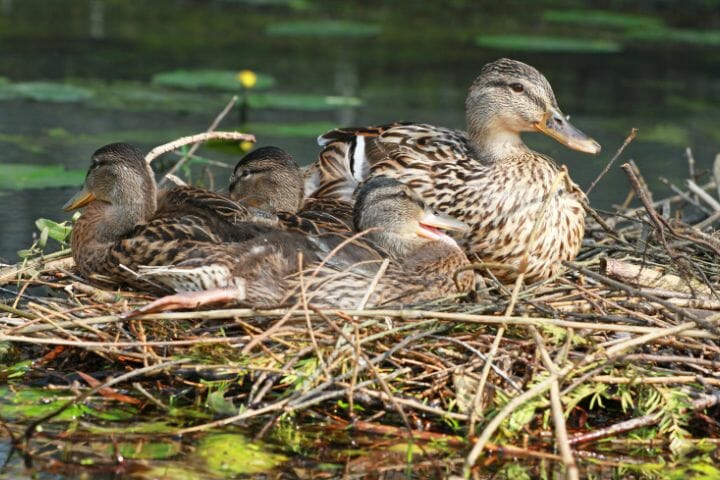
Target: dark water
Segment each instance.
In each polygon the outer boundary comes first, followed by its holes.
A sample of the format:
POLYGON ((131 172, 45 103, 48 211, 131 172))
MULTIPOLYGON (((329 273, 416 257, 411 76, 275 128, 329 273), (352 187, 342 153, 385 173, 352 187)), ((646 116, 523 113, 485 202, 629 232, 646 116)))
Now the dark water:
MULTIPOLYGON (((357 2, 252 0, 244 1, 156 0, 152 2, 100 0, 0 0, 0 76, 12 82, 45 81, 91 86, 97 93, 92 102, 63 103, 14 99, 0 100, 0 163, 55 164, 84 169, 93 150, 110 141, 131 141, 146 149, 183 135, 203 131, 230 97, 231 93, 195 93, 203 102, 189 106, 180 102, 155 109, 141 102, 110 101, 117 89, 133 89, 140 98, 153 75, 166 70, 207 68, 233 70, 248 68, 272 75, 277 81, 272 92, 359 96, 364 102, 362 107, 320 111, 302 111, 279 108, 251 110, 250 121, 265 123, 318 124, 301 135, 258 134, 259 144, 275 144, 290 150, 303 164, 313 160, 318 150, 313 138, 328 126, 410 120, 462 128, 464 123, 463 102, 466 89, 484 63, 507 55, 537 66, 552 82, 561 107, 577 126, 601 142, 605 151, 597 158, 573 152, 548 139, 529 134, 526 141, 569 166, 573 178, 586 187, 624 139, 631 127, 639 127, 640 135, 622 158, 635 158, 658 196, 668 191, 657 179, 661 175, 680 182, 687 174, 684 147, 692 146, 699 168, 707 168, 720 148, 720 39, 715 37, 634 39, 641 27, 627 34, 614 26, 583 26, 549 21, 547 11, 579 8, 587 2, 510 2, 502 8, 495 2, 417 2, 410 0, 357 2), (618 52, 600 53, 491 49, 475 46, 476 35, 501 33, 620 39, 618 52), (360 37, 267 34, 273 24, 298 21, 347 20, 370 26, 376 31, 360 37)), ((59 207, 75 189, 68 187, 0 192, 0 258, 12 263, 16 250, 30 245, 36 217, 67 218, 59 207)), ((719 7, 713 2, 679 10, 677 2, 655 2, 633 7, 628 13, 656 19, 673 30, 711 32, 720 25, 719 7)), ((592 203, 603 208, 622 200, 628 184, 616 167, 592 194, 592 203)), ((238 157, 204 149, 206 155, 232 164, 238 157)), ((589 7, 617 12, 616 2, 590 2, 589 7)), ((237 116, 232 114, 222 127, 237 127, 237 116)), ((217 172, 220 184, 226 172, 217 172)))

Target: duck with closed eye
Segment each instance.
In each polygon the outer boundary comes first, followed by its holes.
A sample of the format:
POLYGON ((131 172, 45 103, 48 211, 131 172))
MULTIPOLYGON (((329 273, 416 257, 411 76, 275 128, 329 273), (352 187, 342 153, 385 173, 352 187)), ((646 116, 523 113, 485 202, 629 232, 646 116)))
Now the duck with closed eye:
POLYGON ((229 197, 246 206, 257 208, 277 215, 282 225, 286 228, 296 229, 315 234, 330 232, 350 232, 353 228, 352 218, 353 214, 352 203, 340 200, 324 198, 320 196, 304 198, 304 180, 302 171, 292 156, 282 149, 272 146, 258 148, 244 156, 235 167, 229 181, 229 197))
POLYGON ((572 260, 579 251, 584 231, 584 194, 549 157, 529 149, 519 136, 523 132, 541 132, 574 150, 594 154, 600 152, 600 145, 572 125, 562 113, 550 84, 538 70, 517 60, 501 59, 485 65, 469 89, 465 105, 467 132, 416 123, 395 123, 376 127, 336 129, 318 138, 324 149, 306 176, 306 190, 311 193, 317 191, 328 197, 348 199, 358 182, 380 175, 391 176, 412 187, 433 208, 470 224, 470 230, 455 237, 468 255, 490 265, 490 270, 502 281, 511 282, 524 267, 526 280, 533 281, 549 278, 559 271, 562 260, 572 260))
MULTIPOLYGON (((327 235, 317 237, 295 232, 291 234, 308 239, 314 247, 303 252, 311 260, 302 266, 303 274, 297 273, 299 265, 287 258, 287 252, 276 248, 277 238, 272 236, 226 246, 237 258, 236 267, 230 267, 233 285, 241 286, 177 294, 161 298, 138 310, 135 314, 180 307, 191 308, 207 302, 243 300, 255 306, 267 307, 298 301, 303 287, 308 302, 318 307, 348 309, 394 303, 418 303, 470 291, 474 286, 474 274, 468 271, 456 272, 470 263, 455 241, 441 230, 464 230, 468 226, 452 217, 433 213, 409 187, 391 178, 377 177, 360 186, 354 210, 356 229, 384 255, 358 257, 352 251, 355 246, 351 236, 327 235), (361 304, 386 257, 390 261, 365 304, 361 304), (344 242, 349 242, 350 254, 341 247, 344 242)), ((145 270, 153 273, 153 280, 177 291, 183 292, 188 289, 181 280, 183 275, 193 275, 191 268, 159 268, 145 270)))
MULTIPOLYGON (((90 279, 129 285, 141 290, 182 292, 177 295, 163 298, 148 307, 148 311, 183 306, 193 306, 217 300, 247 301, 256 305, 272 305, 296 298, 299 279, 294 274, 303 268, 320 270, 310 288, 317 293, 317 303, 326 306, 344 306, 356 301, 363 291, 337 297, 332 294, 336 286, 350 284, 343 279, 354 278, 356 287, 370 280, 385 257, 380 253, 386 249, 394 254, 393 267, 388 269, 387 289, 374 301, 383 302, 391 291, 395 297, 411 299, 425 298, 430 291, 439 294, 455 288, 451 278, 441 275, 413 278, 421 269, 420 264, 429 268, 436 261, 439 269, 446 264, 446 257, 455 257, 445 268, 456 268, 458 247, 436 228, 460 229, 465 225, 448 217, 435 215, 418 202, 419 198, 402 184, 388 185, 389 179, 372 180, 364 188, 362 211, 356 211, 357 224, 372 230, 366 234, 379 248, 356 247, 352 236, 331 235, 317 236, 270 227, 260 234, 248 236, 238 241, 225 241, 197 211, 174 215, 158 215, 155 182, 151 170, 138 150, 126 144, 111 144, 96 151, 83 189, 66 204, 67 211, 85 206, 85 211, 75 224, 71 241, 73 256, 81 273, 90 279), (408 285, 418 287, 422 295, 416 295, 407 289, 408 285), (393 189, 407 189, 405 195, 391 195, 393 189), (435 248, 436 257, 426 255, 435 248), (381 190, 385 193, 380 197, 373 193, 381 190)), ((236 212, 239 216, 245 210, 239 205, 236 212)), ((238 205, 226 198, 230 205, 238 205)))

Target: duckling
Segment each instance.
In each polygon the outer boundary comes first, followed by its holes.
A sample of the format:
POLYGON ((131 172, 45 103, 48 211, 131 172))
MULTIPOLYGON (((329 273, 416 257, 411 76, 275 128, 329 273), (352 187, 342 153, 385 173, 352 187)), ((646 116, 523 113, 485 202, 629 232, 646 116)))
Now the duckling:
MULTIPOLYGON (((436 214, 426 207, 418 195, 405 185, 391 178, 379 177, 370 180, 360 188, 354 211, 356 227, 365 231, 367 238, 385 252, 392 260, 369 297, 367 305, 372 306, 390 303, 418 303, 472 290, 475 276, 469 271, 460 272, 455 280, 455 272, 469 264, 467 258, 454 240, 438 229, 463 230, 466 225, 448 216, 436 214)), ((255 306, 266 307, 298 301, 303 285, 310 303, 322 308, 359 308, 382 263, 382 257, 367 256, 363 259, 345 255, 339 244, 350 241, 353 237, 329 236, 335 242, 328 242, 328 236, 315 237, 295 232, 295 236, 309 238, 316 246, 314 260, 302 265, 290 259, 274 243, 276 239, 261 238, 225 246, 237 260, 231 274, 233 280, 227 284, 237 286, 181 293, 161 298, 138 310, 135 314, 180 307, 193 308, 208 302, 245 300, 255 306), (296 272, 300 269, 304 270, 303 276, 296 272)), ((177 291, 194 290, 184 283, 183 277, 195 275, 192 269, 184 267, 151 268, 153 279, 177 291)))
POLYGON ((572 125, 561 112, 549 82, 536 68, 516 60, 501 59, 485 65, 471 86, 465 103, 467 133, 419 123, 396 123, 374 127, 337 129, 322 135, 318 140, 324 148, 318 160, 306 173, 306 191, 347 200, 358 182, 379 175, 391 176, 409 185, 433 208, 468 223, 471 228, 457 237, 461 246, 468 255, 488 264, 491 271, 503 282, 513 281, 521 269, 529 282, 550 278, 560 270, 562 260, 572 260, 578 253, 584 232, 584 193, 550 157, 529 149, 520 136, 521 132, 536 131, 544 133, 570 148, 586 153, 597 154, 601 146, 572 125), (545 201, 548 206, 541 215, 545 201))
MULTIPOLYGON (((360 192, 355 214, 357 227, 371 229, 366 235, 380 248, 353 247, 354 237, 337 235, 316 236, 276 228, 238 242, 226 242, 209 228, 203 217, 192 213, 154 218, 155 184, 152 172, 137 150, 116 144, 99 149, 95 154, 82 191, 65 205, 68 210, 85 206, 85 211, 75 224, 71 242, 75 260, 81 273, 92 280, 97 275, 143 290, 184 292, 154 301, 144 311, 183 306, 196 306, 211 301, 247 301, 257 305, 272 305, 297 298, 300 280, 294 272, 318 269, 309 285, 319 305, 342 307, 356 303, 364 293, 358 287, 369 284, 383 259, 382 248, 393 253, 394 262, 381 280, 373 301, 380 304, 391 297, 408 301, 428 298, 456 289, 450 271, 468 262, 456 243, 436 228, 461 229, 466 225, 452 218, 432 213, 409 188, 391 179, 379 178, 368 182, 360 192), (303 263, 299 261, 298 252, 302 252, 303 263), (339 248, 346 242, 350 247, 339 248)), ((460 284, 469 288, 469 279, 460 284)))
POLYGON ((228 191, 230 198, 246 206, 253 207, 275 214, 286 228, 296 228, 309 233, 317 234, 325 232, 348 232, 352 230, 353 207, 351 203, 336 199, 319 196, 304 199, 304 181, 302 171, 292 156, 281 148, 269 146, 257 149, 249 153, 238 162, 230 178, 228 191))
POLYGON ((224 255, 226 251, 215 252, 207 245, 220 245, 224 242, 240 241, 272 231, 277 219, 266 218, 219 194, 194 187, 177 187, 158 195, 153 173, 140 151, 130 144, 116 143, 99 148, 93 155, 83 189, 70 199, 64 206, 65 211, 86 207, 84 212, 73 228, 71 240, 75 262, 81 273, 91 279, 106 278, 141 289, 159 290, 135 270, 138 265, 167 265, 204 259, 206 254, 224 255))

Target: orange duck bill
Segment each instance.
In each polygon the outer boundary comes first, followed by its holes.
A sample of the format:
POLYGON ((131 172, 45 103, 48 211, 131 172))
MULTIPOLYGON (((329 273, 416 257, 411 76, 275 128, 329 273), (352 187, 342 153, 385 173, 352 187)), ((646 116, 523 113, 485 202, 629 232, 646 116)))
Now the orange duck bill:
POLYGON ((596 154, 600 152, 601 148, 600 144, 572 125, 560 111, 556 109, 549 109, 539 121, 534 123, 535 129, 551 137, 569 148, 583 152, 592 154, 596 154))
POLYGON ((454 243, 452 239, 440 230, 459 231, 465 231, 469 229, 468 225, 448 215, 440 214, 435 213, 429 210, 425 210, 423 217, 419 220, 416 232, 419 236, 433 240, 450 241, 454 243))
POLYGON ((85 206, 91 202, 96 199, 95 195, 84 187, 83 189, 77 193, 69 200, 64 204, 63 209, 65 211, 71 211, 85 206))

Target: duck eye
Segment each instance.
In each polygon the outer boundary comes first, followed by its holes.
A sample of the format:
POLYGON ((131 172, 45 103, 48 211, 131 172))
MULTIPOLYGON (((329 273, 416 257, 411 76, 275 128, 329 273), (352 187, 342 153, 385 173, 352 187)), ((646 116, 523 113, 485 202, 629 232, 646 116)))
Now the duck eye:
POLYGON ((400 191, 397 195, 399 198, 403 199, 408 198, 408 194, 404 191, 400 191))
POLYGON ((248 170, 242 170, 240 173, 239 177, 242 178, 248 178, 251 174, 252 173, 248 170))
POLYGON ((520 83, 512 83, 511 85, 510 83, 510 87, 514 92, 518 93, 522 93, 524 90, 524 86, 520 83))

